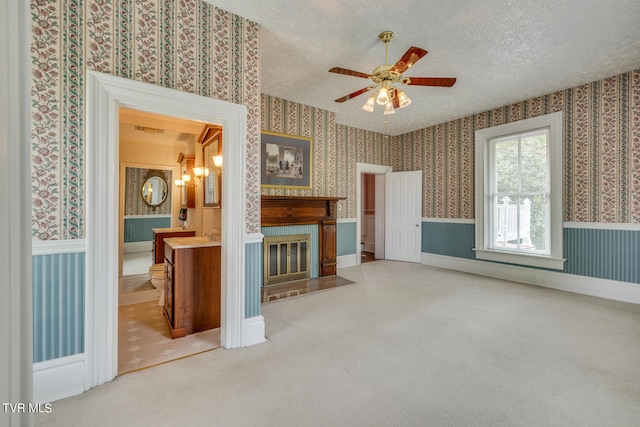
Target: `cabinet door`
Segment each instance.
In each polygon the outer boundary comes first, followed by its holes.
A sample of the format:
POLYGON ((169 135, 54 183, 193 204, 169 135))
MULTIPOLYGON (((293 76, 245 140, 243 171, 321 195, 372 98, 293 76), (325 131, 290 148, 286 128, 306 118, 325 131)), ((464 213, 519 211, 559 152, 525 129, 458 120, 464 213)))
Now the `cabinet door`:
POLYGON ((175 320, 174 293, 174 284, 173 269, 173 265, 166 261, 165 262, 165 269, 164 292, 164 309, 168 319, 172 327, 174 327, 175 320))
POLYGON ((335 275, 336 273, 337 252, 336 247, 336 221, 321 221, 321 229, 322 237, 321 246, 321 276, 335 275))

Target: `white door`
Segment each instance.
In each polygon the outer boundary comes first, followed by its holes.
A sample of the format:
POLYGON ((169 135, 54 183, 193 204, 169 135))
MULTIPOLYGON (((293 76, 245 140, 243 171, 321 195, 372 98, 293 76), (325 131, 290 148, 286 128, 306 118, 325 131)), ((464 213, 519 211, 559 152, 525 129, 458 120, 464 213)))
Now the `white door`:
POLYGON ((422 202, 422 171, 410 171, 404 172, 386 173, 385 232, 385 259, 413 262, 421 263, 421 224, 422 202))

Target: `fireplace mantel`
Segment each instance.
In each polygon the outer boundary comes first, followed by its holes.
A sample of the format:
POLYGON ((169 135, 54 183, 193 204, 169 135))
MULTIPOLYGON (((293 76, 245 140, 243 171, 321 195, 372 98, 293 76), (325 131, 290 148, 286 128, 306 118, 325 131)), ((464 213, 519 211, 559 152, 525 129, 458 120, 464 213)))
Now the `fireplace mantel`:
POLYGON ((337 253, 336 248, 336 203, 340 200, 344 200, 344 197, 302 197, 280 196, 270 196, 262 195, 261 226, 275 226, 305 224, 318 224, 319 230, 319 276, 328 276, 336 274, 337 253))

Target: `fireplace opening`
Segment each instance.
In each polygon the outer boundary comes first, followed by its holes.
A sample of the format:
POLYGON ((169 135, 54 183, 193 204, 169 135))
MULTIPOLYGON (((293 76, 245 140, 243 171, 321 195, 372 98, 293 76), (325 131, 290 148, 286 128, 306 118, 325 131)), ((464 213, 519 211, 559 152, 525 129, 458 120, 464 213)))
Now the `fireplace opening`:
POLYGON ((309 278, 311 265, 310 258, 310 234, 299 234, 297 235, 280 236, 264 237, 264 286, 302 279, 309 278))

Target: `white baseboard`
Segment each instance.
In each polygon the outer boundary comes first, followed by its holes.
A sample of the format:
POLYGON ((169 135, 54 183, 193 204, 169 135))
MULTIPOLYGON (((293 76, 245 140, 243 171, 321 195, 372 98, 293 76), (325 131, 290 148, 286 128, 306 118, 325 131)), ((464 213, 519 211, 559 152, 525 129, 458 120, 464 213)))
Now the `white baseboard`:
POLYGON ((151 241, 146 241, 142 242, 131 242, 123 244, 123 249, 124 253, 139 252, 144 252, 152 250, 153 242, 151 241))
POLYGON ((422 263, 428 265, 502 279, 569 292, 592 296, 619 301, 640 304, 640 284, 603 279, 544 270, 531 269, 524 267, 439 255, 426 253, 422 253, 422 263))
POLYGON ((74 355, 37 363, 33 363, 33 399, 34 403, 46 403, 72 396, 77 395, 84 392, 84 353, 74 355))
POLYGON ((266 341, 265 334, 265 325, 264 318, 261 314, 244 320, 243 325, 243 346, 249 346, 265 342, 266 341))
POLYGON ((349 267, 357 265, 356 262, 357 261, 356 254, 347 254, 349 255, 338 256, 337 259, 337 269, 349 267))

